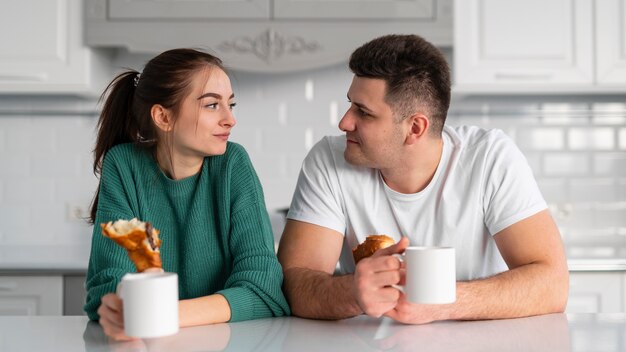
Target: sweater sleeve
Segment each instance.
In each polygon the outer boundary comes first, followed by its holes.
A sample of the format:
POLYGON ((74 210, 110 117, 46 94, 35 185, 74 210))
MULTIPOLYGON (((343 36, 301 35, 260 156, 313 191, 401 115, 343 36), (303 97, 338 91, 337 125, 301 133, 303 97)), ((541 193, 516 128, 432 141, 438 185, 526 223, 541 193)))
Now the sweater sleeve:
POLYGON ((104 161, 99 191, 98 206, 93 231, 91 249, 86 281, 86 287, 87 295, 84 309, 90 320, 99 320, 97 310, 101 303, 102 296, 116 291, 117 285, 124 274, 135 271, 134 266, 124 249, 113 241, 102 235, 100 224, 121 219, 130 219, 135 216, 132 211, 128 201, 128 188, 122 186, 124 177, 115 158, 107 156, 104 161))
POLYGON ((272 231, 264 201, 261 185, 249 159, 243 148, 236 145, 237 149, 231 161, 231 200, 230 231, 228 241, 233 258, 233 269, 225 284, 225 288, 218 292, 226 298, 231 308, 231 322, 275 316, 290 315, 290 310, 282 291, 283 272, 276 256, 272 231))

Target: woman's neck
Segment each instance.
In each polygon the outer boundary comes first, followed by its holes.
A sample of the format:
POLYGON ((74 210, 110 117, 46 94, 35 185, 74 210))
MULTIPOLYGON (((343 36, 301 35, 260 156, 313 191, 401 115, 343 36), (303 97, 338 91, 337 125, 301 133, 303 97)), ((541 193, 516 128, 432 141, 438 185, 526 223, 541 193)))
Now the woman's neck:
POLYGON ((203 159, 196 156, 186 156, 178 152, 172 148, 171 149, 164 146, 158 146, 156 153, 156 159, 160 169, 170 178, 174 180, 180 180, 194 175, 198 173, 202 167, 203 159))

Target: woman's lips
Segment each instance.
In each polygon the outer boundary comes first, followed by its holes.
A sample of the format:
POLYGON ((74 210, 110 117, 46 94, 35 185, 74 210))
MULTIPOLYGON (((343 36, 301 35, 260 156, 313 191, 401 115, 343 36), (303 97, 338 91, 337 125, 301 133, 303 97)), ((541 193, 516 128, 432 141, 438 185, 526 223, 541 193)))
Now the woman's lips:
POLYGON ((225 133, 227 134, 221 134, 213 135, 216 137, 224 141, 227 141, 230 135, 230 133, 225 133))

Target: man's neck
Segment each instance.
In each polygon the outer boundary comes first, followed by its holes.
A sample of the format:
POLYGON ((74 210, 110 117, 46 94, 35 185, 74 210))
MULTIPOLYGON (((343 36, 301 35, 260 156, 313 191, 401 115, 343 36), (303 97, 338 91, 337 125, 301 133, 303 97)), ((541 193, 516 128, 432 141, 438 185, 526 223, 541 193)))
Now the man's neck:
POLYGON ((442 156, 443 148, 443 138, 431 139, 420 145, 411 147, 400 161, 397 167, 384 169, 380 170, 385 183, 393 190, 400 193, 407 194, 417 193, 426 188, 433 178, 435 174, 442 156))

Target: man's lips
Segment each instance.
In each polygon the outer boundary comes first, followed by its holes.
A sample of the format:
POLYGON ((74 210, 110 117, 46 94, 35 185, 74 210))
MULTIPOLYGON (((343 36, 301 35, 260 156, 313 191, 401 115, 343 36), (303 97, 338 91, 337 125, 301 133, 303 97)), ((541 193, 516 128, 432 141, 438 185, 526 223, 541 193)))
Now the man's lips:
POLYGON ((353 143, 351 144, 359 144, 355 139, 347 138, 347 143, 349 144, 353 143))

